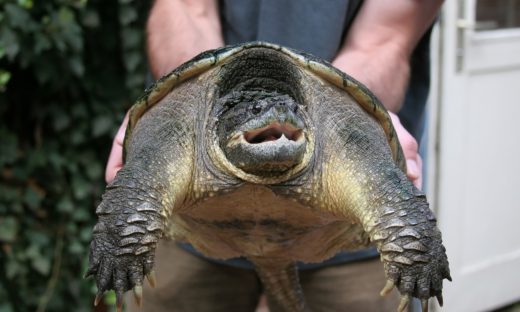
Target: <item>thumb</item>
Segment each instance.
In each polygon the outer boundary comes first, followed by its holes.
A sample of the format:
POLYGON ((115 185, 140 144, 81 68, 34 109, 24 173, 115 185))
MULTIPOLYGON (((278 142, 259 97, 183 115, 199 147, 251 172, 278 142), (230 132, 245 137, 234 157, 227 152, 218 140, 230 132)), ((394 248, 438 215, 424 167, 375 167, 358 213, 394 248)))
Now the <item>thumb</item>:
POLYGON ((123 145, 124 139, 129 117, 127 113, 114 139, 105 172, 105 181, 108 183, 112 182, 115 177, 116 173, 123 167, 123 156, 122 158, 123 150, 123 145))
POLYGON ((418 144, 414 137, 403 127, 397 115, 389 111, 390 116, 405 157, 407 166, 407 176, 417 188, 421 188, 422 184, 422 160, 418 152, 418 144))

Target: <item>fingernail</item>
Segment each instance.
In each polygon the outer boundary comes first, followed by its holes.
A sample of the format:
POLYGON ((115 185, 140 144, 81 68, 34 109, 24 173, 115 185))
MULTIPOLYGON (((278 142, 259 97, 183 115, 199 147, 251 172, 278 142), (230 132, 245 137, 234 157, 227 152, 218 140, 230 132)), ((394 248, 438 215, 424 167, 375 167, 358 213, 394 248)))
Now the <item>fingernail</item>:
POLYGON ((418 166, 416 161, 414 160, 410 159, 406 161, 407 165, 407 174, 411 180, 419 178, 420 174, 418 166))

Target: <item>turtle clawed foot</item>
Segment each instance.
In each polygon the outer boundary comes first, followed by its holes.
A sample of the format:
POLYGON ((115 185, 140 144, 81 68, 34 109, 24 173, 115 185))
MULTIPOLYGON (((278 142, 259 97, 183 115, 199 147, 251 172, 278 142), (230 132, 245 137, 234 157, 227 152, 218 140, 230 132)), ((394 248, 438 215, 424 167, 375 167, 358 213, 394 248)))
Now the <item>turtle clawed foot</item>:
MULTIPOLYGON (((425 298, 421 299, 421 311, 424 312, 428 312, 429 307, 428 302, 429 299, 423 299, 425 298)), ((443 304, 442 295, 443 294, 439 294, 435 297, 437 297, 437 301, 439 302, 439 306, 443 307, 442 306, 443 304)))
POLYGON ((391 280, 387 280, 387 281, 384 287, 381 291, 380 294, 382 296, 386 296, 389 292, 390 294, 391 290, 395 287, 395 282, 391 280))
POLYGON ((98 291, 94 300, 94 305, 98 305, 106 291, 113 289, 116 295, 116 311, 122 311, 124 294, 126 291, 133 290, 134 298, 137 306, 141 307, 143 295, 143 286, 144 278, 146 277, 151 286, 155 288, 156 282, 156 276, 153 270, 154 256, 154 250, 147 247, 147 252, 143 253, 139 253, 139 245, 135 250, 130 248, 121 248, 113 245, 112 240, 98 234, 91 244, 89 269, 86 275, 95 277, 98 291))
MULTIPOLYGON (((405 295, 401 295, 401 297, 399 305, 397 311, 400 312, 406 312, 409 305, 411 300, 411 296, 408 294, 403 294, 405 295)), ((421 302, 421 311, 424 312, 428 312, 429 310, 429 299, 424 299, 424 298, 420 300, 421 302)))
POLYGON ((401 297, 399 305, 397 310, 399 311, 397 312, 405 312, 410 302, 411 298, 411 296, 407 294, 403 294, 405 295, 401 295, 401 297))
POLYGON ((155 288, 157 283, 156 280, 156 276, 155 271, 150 271, 146 276, 149 283, 152 288, 155 288))
POLYGON ((135 285, 133 289, 134 299, 137 306, 140 307, 142 306, 142 294, 143 296, 142 290, 142 286, 140 285, 135 285))
POLYGON ((94 302, 94 306, 97 306, 102 299, 103 297, 103 292, 98 291, 98 293, 96 295, 94 302))
MULTIPOLYGON (((406 311, 411 299, 411 296, 408 294, 401 294, 401 297, 399 305, 397 310, 398 312, 402 312, 406 311)), ((385 285, 381 291, 380 294, 381 296, 385 296, 391 292, 395 286, 395 282, 392 280, 388 279, 385 285)), ((423 307, 423 312, 425 311, 423 307)))
POLYGON ((123 302, 123 293, 121 292, 116 292, 116 311, 118 312, 122 312, 123 302))
MULTIPOLYGON (((402 293, 399 305, 397 311, 402 312, 406 311, 410 303, 412 297, 410 293, 402 293)), ((385 296, 391 292, 396 285, 394 281, 389 278, 380 293, 381 296, 385 296)), ((420 298, 422 310, 420 311, 424 312, 429 312, 429 298, 424 298, 420 298)), ((440 307, 444 306, 443 305, 443 297, 441 292, 435 295, 440 307)))
MULTIPOLYGON (((133 290, 134 298, 136 304, 140 309, 142 306, 142 302, 143 290, 142 285, 139 285, 139 284, 134 286, 133 290)), ((122 311, 123 301, 123 293, 121 292, 117 292, 116 295, 116 310, 117 312, 121 312, 122 311)), ((94 302, 94 306, 97 306, 99 303, 103 298, 104 294, 104 292, 100 291, 97 292, 94 302)))
POLYGON ((443 298, 442 294, 437 294, 439 295, 436 295, 437 300, 440 307, 441 306, 442 308, 443 304, 443 298))
POLYGON ((421 302, 422 312, 428 312, 429 307, 428 304, 428 299, 421 299, 421 302))
MULTIPOLYGON (((136 284, 133 288, 134 300, 136 304, 139 308, 142 307, 143 289, 142 285, 140 284, 136 284)), ((157 283, 156 280, 156 276, 155 271, 150 271, 146 276, 147 279, 149 283, 152 288, 155 288, 157 283)))

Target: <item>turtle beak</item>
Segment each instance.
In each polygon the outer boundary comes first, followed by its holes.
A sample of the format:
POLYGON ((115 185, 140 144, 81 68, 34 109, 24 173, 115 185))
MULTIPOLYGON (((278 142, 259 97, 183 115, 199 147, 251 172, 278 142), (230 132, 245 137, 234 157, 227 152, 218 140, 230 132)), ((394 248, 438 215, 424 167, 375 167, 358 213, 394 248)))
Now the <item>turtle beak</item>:
POLYGON ((277 172, 281 173, 295 166, 301 162, 305 153, 307 144, 304 130, 288 123, 283 123, 275 122, 265 126, 247 131, 239 132, 232 136, 226 145, 225 152, 228 159, 236 166, 247 172, 262 175, 277 172))
POLYGON ((261 144, 267 142, 275 141, 283 137, 284 137, 290 141, 296 141, 303 140, 303 130, 287 122, 282 124, 278 122, 276 122, 266 126, 256 129, 249 131, 245 131, 243 134, 245 141, 251 144, 261 144))

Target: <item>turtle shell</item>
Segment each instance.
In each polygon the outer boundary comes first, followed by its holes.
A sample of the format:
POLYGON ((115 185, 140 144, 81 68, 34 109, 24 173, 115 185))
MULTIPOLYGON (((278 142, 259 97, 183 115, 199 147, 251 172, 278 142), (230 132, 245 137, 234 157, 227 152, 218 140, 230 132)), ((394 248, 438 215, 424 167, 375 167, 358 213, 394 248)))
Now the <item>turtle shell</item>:
POLYGON ((129 120, 125 135, 123 147, 123 161, 125 161, 127 145, 133 129, 140 118, 144 113, 162 99, 177 85, 215 66, 223 64, 230 58, 248 49, 259 48, 272 49, 284 54, 290 58, 297 64, 313 73, 328 82, 345 91, 356 100, 360 106, 377 120, 385 132, 394 160, 401 169, 406 173, 406 164, 404 155, 389 115, 386 109, 373 93, 361 83, 333 66, 328 62, 309 54, 266 42, 251 42, 243 44, 229 46, 204 52, 178 67, 168 74, 156 81, 132 107, 129 112, 129 120))

